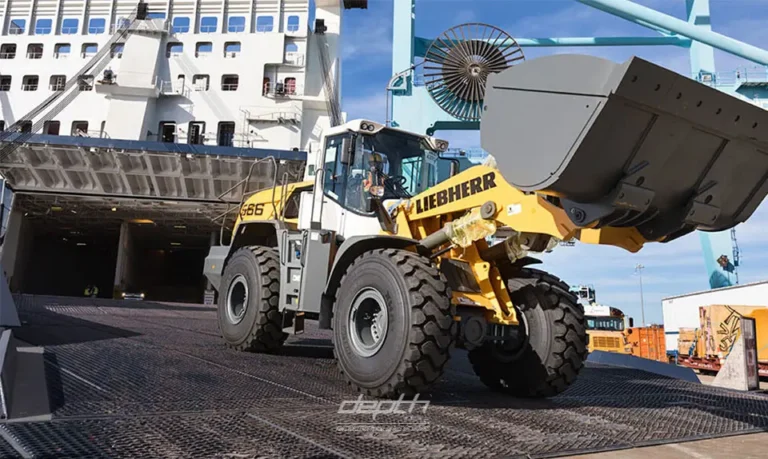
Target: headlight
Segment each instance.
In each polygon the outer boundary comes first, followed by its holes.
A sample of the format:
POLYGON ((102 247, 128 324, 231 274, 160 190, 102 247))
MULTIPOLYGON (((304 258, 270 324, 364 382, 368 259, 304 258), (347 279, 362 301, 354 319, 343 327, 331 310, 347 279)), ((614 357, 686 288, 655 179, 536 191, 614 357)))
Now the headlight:
POLYGON ((126 293, 124 291, 122 294, 123 299, 124 298, 126 297, 126 293))
POLYGON ((143 300, 145 298, 145 294, 143 293, 140 294, 140 295, 143 300))

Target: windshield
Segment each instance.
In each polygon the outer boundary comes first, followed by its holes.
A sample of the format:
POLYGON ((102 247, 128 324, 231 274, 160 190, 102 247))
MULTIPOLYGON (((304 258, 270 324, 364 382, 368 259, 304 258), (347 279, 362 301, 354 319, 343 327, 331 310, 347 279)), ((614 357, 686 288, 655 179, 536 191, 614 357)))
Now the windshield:
POLYGON ((364 187, 379 186, 384 187, 384 195, 381 199, 407 199, 436 184, 437 176, 437 154, 429 149, 424 138, 391 130, 385 129, 374 135, 361 135, 358 152, 361 154, 356 154, 353 174, 360 174, 364 179, 364 187))
POLYGON ((407 199, 436 184, 438 155, 431 150, 421 136, 385 129, 374 135, 345 133, 326 138, 324 174, 324 192, 348 209, 364 213, 373 212, 373 201, 377 199, 407 199), (345 143, 350 141, 354 148, 354 153, 350 158, 343 160, 345 143))
POLYGON ((614 331, 624 331, 624 322, 622 318, 612 317, 602 317, 586 316, 587 325, 587 329, 591 330, 614 331))

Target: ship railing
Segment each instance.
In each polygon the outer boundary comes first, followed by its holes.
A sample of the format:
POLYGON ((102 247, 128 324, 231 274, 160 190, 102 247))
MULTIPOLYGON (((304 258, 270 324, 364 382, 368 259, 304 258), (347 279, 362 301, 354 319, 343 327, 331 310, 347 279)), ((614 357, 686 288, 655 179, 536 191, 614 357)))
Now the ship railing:
POLYGON ((282 98, 301 97, 304 93, 304 86, 288 83, 279 82, 274 84, 268 84, 264 85, 263 94, 264 96, 276 98, 282 98))
POLYGON ((298 52, 286 52, 284 59, 284 64, 295 66, 305 66, 305 57, 302 53, 298 52))

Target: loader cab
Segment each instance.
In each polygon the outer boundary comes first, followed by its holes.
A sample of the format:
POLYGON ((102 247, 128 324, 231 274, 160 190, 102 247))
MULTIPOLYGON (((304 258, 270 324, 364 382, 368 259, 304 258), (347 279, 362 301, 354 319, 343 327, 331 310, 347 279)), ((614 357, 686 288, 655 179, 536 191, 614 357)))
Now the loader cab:
POLYGON ((323 198, 322 203, 317 200, 312 211, 302 206, 305 219, 300 218, 300 227, 308 227, 307 217, 312 213, 312 221, 325 229, 333 230, 346 237, 365 234, 376 234, 381 230, 377 210, 399 200, 409 199, 438 183, 438 153, 447 148, 447 143, 430 138, 366 121, 353 121, 332 130, 327 134, 317 162, 319 171, 315 175, 315 190, 322 191, 323 198))

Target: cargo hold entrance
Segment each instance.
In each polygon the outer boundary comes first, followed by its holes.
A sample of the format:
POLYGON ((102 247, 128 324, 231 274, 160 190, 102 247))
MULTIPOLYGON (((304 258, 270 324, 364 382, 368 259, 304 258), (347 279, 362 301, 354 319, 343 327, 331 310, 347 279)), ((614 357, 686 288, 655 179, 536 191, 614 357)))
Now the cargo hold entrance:
POLYGON ((202 303, 207 284, 203 274, 203 264, 211 243, 213 234, 218 235, 218 226, 211 221, 211 216, 222 212, 220 205, 170 202, 148 202, 94 198, 29 195, 17 195, 13 213, 15 221, 10 223, 8 236, 18 247, 13 260, 7 255, 3 261, 13 291, 41 295, 84 296, 85 287, 97 285, 100 298, 121 298, 125 296, 152 301, 202 303))

